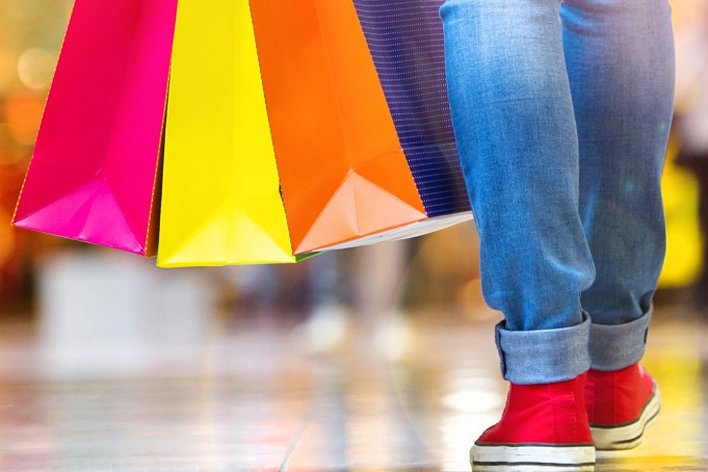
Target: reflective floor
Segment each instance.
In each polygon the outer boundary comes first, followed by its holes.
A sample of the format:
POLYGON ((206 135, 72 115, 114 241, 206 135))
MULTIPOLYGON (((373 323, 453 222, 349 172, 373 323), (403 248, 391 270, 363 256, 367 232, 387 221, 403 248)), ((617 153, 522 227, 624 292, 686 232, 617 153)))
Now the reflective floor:
MULTIPOLYGON (((307 339, 292 324, 274 319, 247 319, 234 329, 215 330, 208 343, 149 347, 137 345, 122 348, 61 350, 38 346, 31 326, 8 324, 0 328, 0 471, 23 471, 469 471, 468 450, 476 436, 499 416, 506 387, 499 377, 492 336, 493 316, 465 321, 431 313, 383 316, 375 334, 351 327, 350 335, 330 350, 313 352, 307 339)), ((631 452, 599 457, 598 471, 708 470, 708 385, 706 327, 696 315, 677 307, 657 307, 644 366, 658 379, 663 395, 663 411, 647 432, 643 445, 631 452)))

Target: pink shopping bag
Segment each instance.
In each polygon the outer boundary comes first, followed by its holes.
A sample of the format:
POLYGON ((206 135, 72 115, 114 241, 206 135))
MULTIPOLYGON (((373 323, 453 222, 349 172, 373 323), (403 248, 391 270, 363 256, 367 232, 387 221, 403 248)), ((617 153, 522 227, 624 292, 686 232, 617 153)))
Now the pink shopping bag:
POLYGON ((152 255, 155 251, 157 210, 159 203, 160 154, 177 0, 77 0, 61 52, 33 154, 13 220, 15 226, 83 241, 145 255, 152 255))

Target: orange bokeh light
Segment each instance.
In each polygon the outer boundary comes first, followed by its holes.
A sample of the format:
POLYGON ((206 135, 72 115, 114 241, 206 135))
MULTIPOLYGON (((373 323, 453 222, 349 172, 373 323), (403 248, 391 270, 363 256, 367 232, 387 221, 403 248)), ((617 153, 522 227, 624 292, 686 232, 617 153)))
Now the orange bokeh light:
POLYGON ((44 101, 42 97, 33 94, 25 93, 17 93, 9 96, 5 104, 4 111, 5 118, 10 136, 21 144, 30 145, 34 143, 41 120, 44 106, 44 101))

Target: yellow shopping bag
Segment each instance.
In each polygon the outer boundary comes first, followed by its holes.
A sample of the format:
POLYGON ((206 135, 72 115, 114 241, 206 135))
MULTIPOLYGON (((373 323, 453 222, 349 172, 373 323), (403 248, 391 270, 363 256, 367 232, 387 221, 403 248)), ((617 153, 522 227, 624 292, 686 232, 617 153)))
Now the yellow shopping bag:
POLYGON ((179 2, 165 132, 163 184, 157 265, 163 267, 264 263, 292 263, 316 253, 295 257, 292 251, 270 131, 249 5, 247 1, 217 0, 185 0, 179 2))

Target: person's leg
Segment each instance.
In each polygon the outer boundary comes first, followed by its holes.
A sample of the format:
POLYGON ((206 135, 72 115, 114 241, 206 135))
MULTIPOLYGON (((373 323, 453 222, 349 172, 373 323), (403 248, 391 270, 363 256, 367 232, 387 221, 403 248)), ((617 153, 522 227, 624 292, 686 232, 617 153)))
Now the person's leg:
POLYGON ((579 187, 579 152, 572 100, 564 56, 559 15, 560 0, 447 0, 439 7, 444 29, 447 84, 455 138, 480 240, 480 265, 483 297, 489 306, 502 312, 505 319, 495 327, 503 377, 511 383, 502 419, 482 434, 470 451, 474 470, 516 470, 533 464, 565 467, 561 470, 592 470, 595 456, 582 394, 584 374, 590 366, 588 347, 590 320, 581 307, 580 294, 592 284, 596 272, 578 213, 579 187))
POLYGON ((573 97, 580 151, 580 190, 579 213, 596 268, 594 284, 582 293, 581 303, 592 319, 589 346, 591 365, 587 378, 585 395, 594 443, 598 449, 625 449, 638 445, 646 425, 659 411, 659 396, 655 383, 639 364, 644 352, 653 305, 652 300, 665 254, 666 240, 660 184, 673 109, 674 56, 670 6, 666 0, 564 0, 561 11, 566 59, 573 97))
POLYGON ((644 350, 644 340, 652 308, 652 300, 664 258, 666 245, 665 226, 660 184, 673 110, 674 55, 670 5, 666 0, 564 0, 561 11, 566 59, 573 97, 580 151, 580 193, 579 212, 597 271, 593 285, 582 293, 581 302, 591 318, 591 354, 593 367, 605 370, 619 369, 638 361, 644 350))
POLYGON ((480 266, 483 296, 489 306, 502 312, 506 319, 496 327, 504 377, 515 384, 531 384, 567 380, 588 369, 587 338, 589 323, 581 311, 580 294, 594 282, 595 270, 578 213, 579 185, 578 141, 570 88, 564 58, 559 15, 559 0, 446 0, 440 8, 444 29, 447 80, 453 126, 463 172, 480 240, 480 266))

